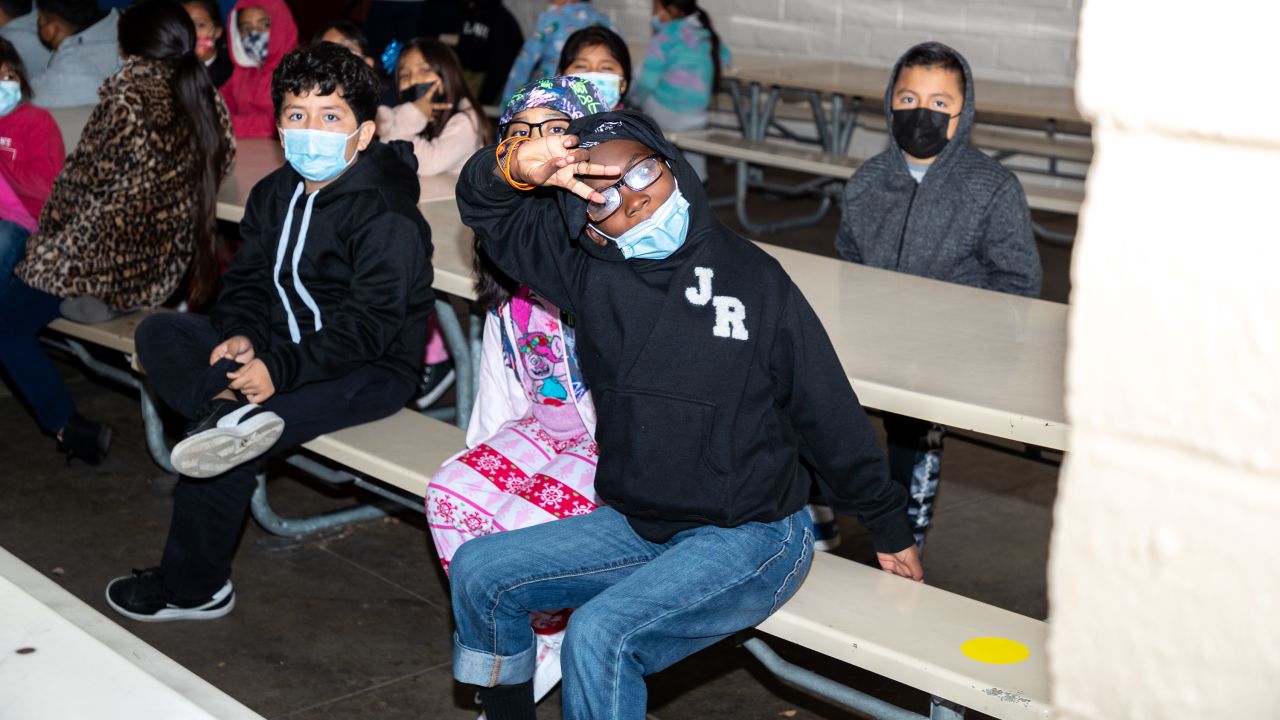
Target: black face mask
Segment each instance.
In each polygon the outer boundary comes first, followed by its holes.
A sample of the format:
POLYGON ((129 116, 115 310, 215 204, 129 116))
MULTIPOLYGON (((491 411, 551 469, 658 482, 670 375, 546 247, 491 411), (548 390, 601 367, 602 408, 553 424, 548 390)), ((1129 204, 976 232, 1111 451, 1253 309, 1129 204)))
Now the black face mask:
POLYGON ((954 117, 944 112, 919 107, 893 111, 892 128, 894 139, 904 151, 915 158, 924 159, 932 158, 940 153, 948 142, 947 131, 950 119, 954 117))
POLYGON ((439 84, 433 80, 432 82, 420 83, 410 86, 400 91, 400 100, 403 102, 415 102, 432 92, 432 88, 436 88, 430 100, 434 103, 445 102, 446 96, 442 89, 437 88, 439 84))

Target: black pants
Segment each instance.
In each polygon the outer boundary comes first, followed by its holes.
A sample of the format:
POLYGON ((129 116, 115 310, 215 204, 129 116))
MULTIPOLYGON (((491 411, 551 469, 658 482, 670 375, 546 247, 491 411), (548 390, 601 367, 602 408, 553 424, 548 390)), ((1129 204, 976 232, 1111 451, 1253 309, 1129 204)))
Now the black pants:
MULTIPOLYGON (((285 420, 283 436, 266 456, 209 479, 181 478, 175 490, 173 514, 161 566, 168 590, 180 601, 203 601, 219 589, 230 576, 230 561, 255 485, 255 477, 268 456, 288 451, 320 435, 389 416, 403 407, 413 390, 414 382, 385 369, 367 366, 337 379, 309 384, 287 393, 278 393, 262 404, 285 420)), ((162 400, 182 416, 192 418, 203 403, 228 387, 226 373, 238 368, 240 364, 223 359, 210 367, 208 360, 213 348, 223 340, 206 316, 178 313, 153 315, 140 324, 135 335, 136 350, 150 383, 162 400)))

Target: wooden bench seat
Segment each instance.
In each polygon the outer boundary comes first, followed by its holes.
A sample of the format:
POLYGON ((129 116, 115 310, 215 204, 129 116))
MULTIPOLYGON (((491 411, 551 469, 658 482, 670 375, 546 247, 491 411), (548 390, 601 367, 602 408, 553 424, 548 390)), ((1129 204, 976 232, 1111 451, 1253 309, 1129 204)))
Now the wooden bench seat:
POLYGON ((915 583, 868 566, 819 552, 800 591, 780 610, 759 626, 758 630, 992 716, 1003 719, 1048 718, 1050 710, 1046 650, 1048 624, 927 585, 915 583), (1014 664, 991 664, 968 658, 960 648, 968 640, 986 637, 1004 638, 1026 645, 1031 655, 1014 664))
MULTIPOLYGON (((718 131, 688 131, 668 134, 668 139, 682 150, 747 162, 756 165, 790 170, 846 181, 861 164, 861 159, 837 155, 785 145, 774 141, 753 141, 730 133, 718 131)), ((1084 189, 1049 187, 1023 182, 1030 209, 1078 215, 1084 197, 1084 189)))

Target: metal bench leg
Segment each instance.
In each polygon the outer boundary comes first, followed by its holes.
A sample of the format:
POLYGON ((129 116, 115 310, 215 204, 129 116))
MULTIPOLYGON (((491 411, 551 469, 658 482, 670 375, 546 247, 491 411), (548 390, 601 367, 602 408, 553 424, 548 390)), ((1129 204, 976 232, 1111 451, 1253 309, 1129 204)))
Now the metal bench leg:
POLYGON ((362 523, 382 518, 403 506, 416 512, 422 512, 422 502, 420 498, 404 495, 370 482, 359 476, 344 470, 334 469, 303 454, 295 454, 286 458, 285 462, 309 475, 329 484, 336 485, 350 484, 378 495, 386 501, 359 505, 349 508, 304 518, 292 519, 283 518, 271 507, 267 494, 265 473, 258 474, 256 487, 251 500, 251 509, 254 519, 267 531, 275 535, 297 538, 346 525, 362 523))
MULTIPOLYGON (((455 384, 456 408, 452 410, 442 408, 424 413, 441 419, 452 416, 457 426, 466 430, 478 389, 478 372, 479 352, 474 349, 480 346, 464 333, 457 315, 449 301, 441 299, 436 299, 436 314, 446 343, 452 353, 457 380, 455 384)), ((472 338, 476 336, 476 318, 472 317, 472 338)))
POLYGON ((743 646, 772 673, 783 681, 878 720, 924 720, 925 716, 915 713, 829 679, 781 659, 764 641, 754 637, 744 641, 743 646))
POLYGON ((738 221, 749 235, 757 236, 789 229, 814 225, 826 215, 831 205, 831 196, 824 193, 816 211, 808 215, 783 220, 771 223, 756 223, 749 217, 747 209, 747 195, 750 184, 749 167, 747 161, 737 161, 735 199, 735 213, 738 221))
MULTIPOLYGON (((147 446, 154 462, 169 474, 178 474, 171 464, 169 457, 171 452, 165 441, 163 423, 149 387, 142 379, 132 373, 102 362, 92 355, 82 343, 70 338, 66 338, 60 341, 45 339, 48 344, 69 352, 79 360, 89 370, 97 375, 138 390, 147 446)), ((133 359, 126 354, 126 359, 133 359)))
POLYGON ((930 720, 962 720, 965 716, 965 708, 952 702, 936 696, 931 696, 930 720))

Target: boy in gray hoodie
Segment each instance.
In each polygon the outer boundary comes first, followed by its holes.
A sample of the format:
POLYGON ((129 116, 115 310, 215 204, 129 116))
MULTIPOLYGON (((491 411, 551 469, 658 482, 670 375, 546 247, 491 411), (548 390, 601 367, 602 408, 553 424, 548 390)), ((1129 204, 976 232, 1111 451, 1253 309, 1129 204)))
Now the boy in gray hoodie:
MULTIPOLYGON (((1041 269, 1025 195, 1016 175, 968 143, 974 120, 974 83, 968 63, 956 50, 934 41, 912 46, 896 63, 884 98, 891 147, 864 163, 845 186, 842 221, 834 246, 849 261, 989 290, 1039 297, 1041 269)), ((909 515, 919 546, 923 542, 938 481, 944 428, 921 420, 890 414, 885 417, 891 476, 910 491, 909 515)))

